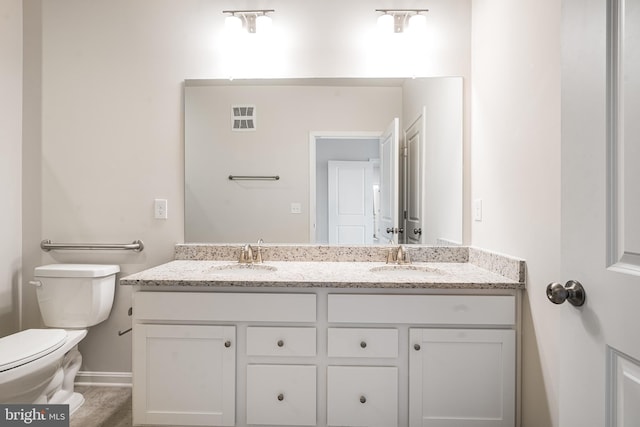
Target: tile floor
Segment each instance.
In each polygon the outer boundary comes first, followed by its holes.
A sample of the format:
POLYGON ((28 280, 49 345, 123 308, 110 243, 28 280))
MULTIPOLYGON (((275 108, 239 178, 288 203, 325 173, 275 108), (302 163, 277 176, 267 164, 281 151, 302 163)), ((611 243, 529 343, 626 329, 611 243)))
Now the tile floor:
POLYGON ((98 387, 76 386, 76 390, 84 395, 85 399, 85 403, 71 416, 70 423, 70 427, 132 427, 131 387, 98 387))

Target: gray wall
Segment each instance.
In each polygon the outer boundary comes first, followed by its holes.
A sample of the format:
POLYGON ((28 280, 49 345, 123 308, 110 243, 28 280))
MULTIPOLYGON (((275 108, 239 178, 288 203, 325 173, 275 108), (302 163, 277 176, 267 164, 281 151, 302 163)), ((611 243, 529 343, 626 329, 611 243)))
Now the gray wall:
POLYGON ((22 5, 20 0, 8 0, 0 3, 0 76, 0 198, 3 208, 0 212, 0 301, 0 337, 18 330, 18 317, 22 263, 21 251, 22 241, 21 173, 22 145, 22 5))

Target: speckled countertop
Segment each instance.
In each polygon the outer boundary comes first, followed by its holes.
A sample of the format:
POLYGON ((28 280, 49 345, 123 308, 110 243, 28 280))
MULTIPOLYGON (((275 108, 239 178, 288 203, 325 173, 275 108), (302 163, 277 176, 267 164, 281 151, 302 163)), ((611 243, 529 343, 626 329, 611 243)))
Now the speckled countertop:
POLYGON ((253 287, 281 287, 404 288, 447 289, 525 289, 525 264, 523 260, 468 247, 445 247, 407 246, 412 262, 409 266, 384 263, 389 247, 378 246, 364 247, 327 246, 317 245, 266 245, 262 247, 264 264, 240 265, 237 261, 240 245, 193 245, 176 245, 176 260, 119 279, 121 285, 156 286, 253 287))

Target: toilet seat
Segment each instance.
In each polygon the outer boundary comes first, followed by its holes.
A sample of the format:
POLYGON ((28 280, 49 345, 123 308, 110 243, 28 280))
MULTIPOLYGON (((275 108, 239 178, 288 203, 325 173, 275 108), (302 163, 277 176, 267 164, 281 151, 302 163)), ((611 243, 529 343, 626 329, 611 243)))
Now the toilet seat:
POLYGON ((66 341, 67 335, 67 331, 60 329, 29 329, 1 338, 0 339, 0 372, 5 371, 30 362, 46 355, 61 347, 66 341))

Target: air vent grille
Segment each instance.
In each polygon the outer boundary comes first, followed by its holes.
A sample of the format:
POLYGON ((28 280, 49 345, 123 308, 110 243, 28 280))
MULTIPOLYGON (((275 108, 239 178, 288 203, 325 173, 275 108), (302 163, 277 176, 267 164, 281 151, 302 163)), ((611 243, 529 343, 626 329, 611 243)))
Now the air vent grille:
POLYGON ((232 108, 232 119, 231 123, 232 127, 232 131, 256 131, 256 109, 254 105, 233 105, 232 108))

